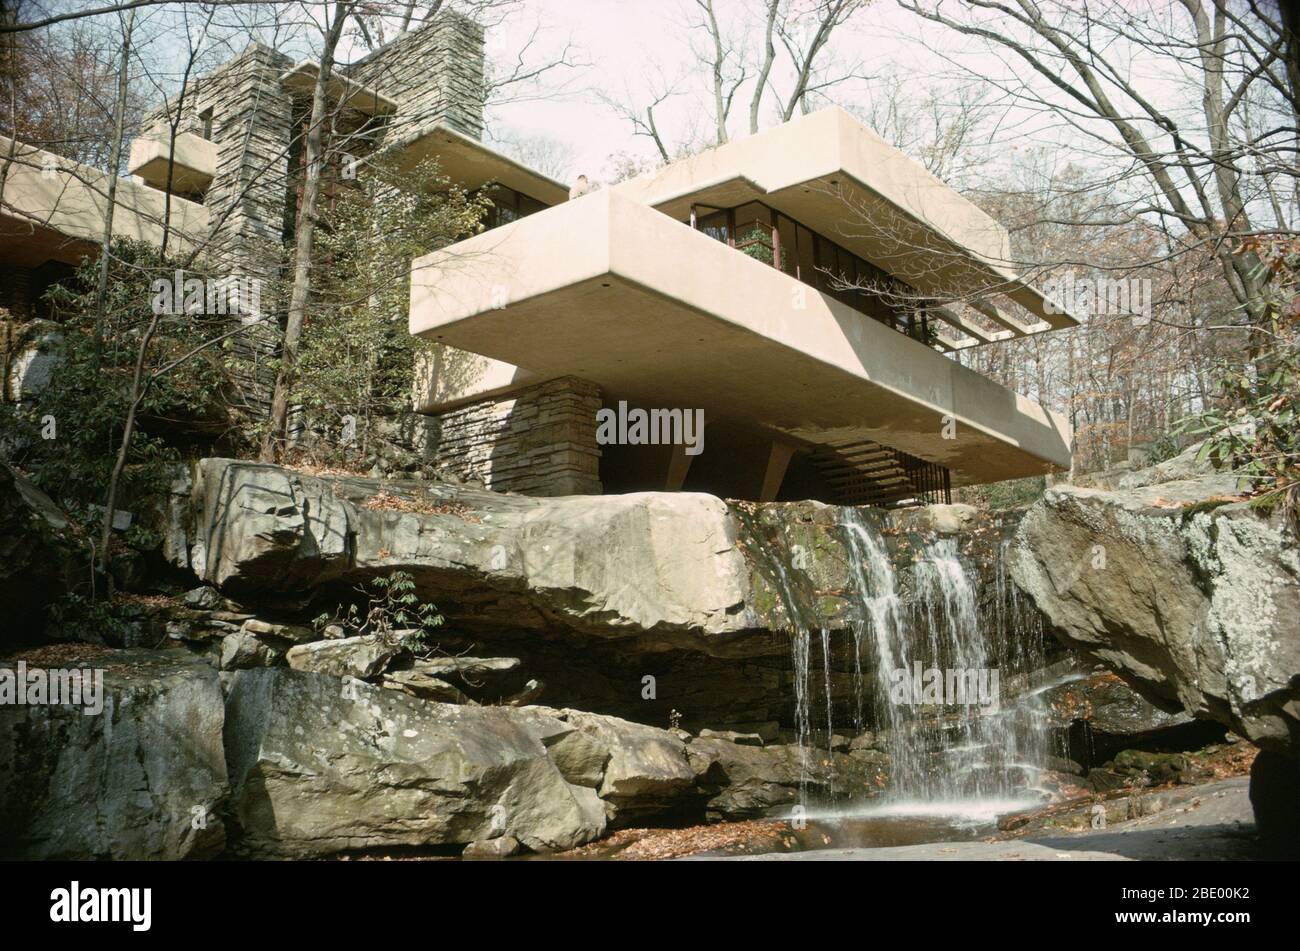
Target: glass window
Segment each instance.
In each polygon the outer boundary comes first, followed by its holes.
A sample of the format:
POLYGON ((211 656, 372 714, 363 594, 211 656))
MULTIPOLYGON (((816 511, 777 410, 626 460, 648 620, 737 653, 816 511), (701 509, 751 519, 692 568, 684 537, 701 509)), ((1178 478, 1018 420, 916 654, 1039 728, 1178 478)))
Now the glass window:
POLYGON ((793 221, 784 215, 777 214, 776 218, 781 254, 780 268, 792 276, 796 275, 797 257, 797 229, 793 221))
POLYGON ((518 197, 518 207, 521 216, 531 215, 545 209, 547 206, 541 202, 519 192, 518 197))
POLYGON ((810 230, 802 225, 797 225, 795 230, 796 244, 794 249, 798 266, 800 280, 815 287, 817 283, 815 236, 810 230))
POLYGON ((726 211, 719 211, 697 217, 697 229, 722 243, 729 243, 730 237, 728 226, 728 215, 726 211))

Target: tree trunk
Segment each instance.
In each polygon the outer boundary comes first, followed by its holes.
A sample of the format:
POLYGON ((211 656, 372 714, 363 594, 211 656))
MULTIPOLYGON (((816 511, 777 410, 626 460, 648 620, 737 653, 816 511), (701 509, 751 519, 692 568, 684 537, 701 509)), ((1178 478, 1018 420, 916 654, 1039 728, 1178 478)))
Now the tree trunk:
MULTIPOLYGON (((121 161, 127 95, 129 86, 129 66, 131 38, 136 10, 132 9, 128 14, 124 29, 118 83, 117 96, 114 107, 114 136, 111 145, 110 166, 108 170, 106 205, 101 242, 94 331, 94 362, 98 366, 102 350, 106 317, 109 268, 118 174, 121 161)), ((108 517, 111 523, 111 512, 108 517)))
POLYGON ((305 149, 306 175, 302 196, 301 212, 295 243, 295 267, 279 369, 273 393, 269 420, 261 451, 261 461, 274 461, 282 452, 286 436, 289 399, 294 380, 295 367, 310 288, 311 262, 325 150, 323 130, 328 106, 328 86, 331 76, 335 52, 344 23, 349 13, 350 4, 338 3, 326 36, 320 60, 320 66, 313 93, 312 108, 305 149))

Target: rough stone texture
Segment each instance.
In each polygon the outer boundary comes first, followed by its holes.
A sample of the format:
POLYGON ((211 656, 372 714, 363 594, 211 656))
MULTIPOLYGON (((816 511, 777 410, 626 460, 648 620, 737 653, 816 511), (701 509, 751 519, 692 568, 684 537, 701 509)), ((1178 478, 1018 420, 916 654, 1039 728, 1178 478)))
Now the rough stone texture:
POLYGON ((429 703, 366 684, 348 681, 346 693, 337 678, 291 670, 252 670, 235 673, 227 698, 226 749, 232 783, 233 818, 240 832, 238 851, 258 856, 315 856, 350 850, 465 844, 509 834, 534 851, 560 850, 591 841, 605 830, 605 812, 593 789, 568 784, 547 755, 545 741, 573 730, 545 712, 429 703))
POLYGON ((1051 711, 1051 726, 1064 734, 1067 754, 1079 769, 1086 770, 1107 762, 1117 753, 1127 750, 1170 752, 1196 750, 1224 739, 1225 727, 1213 721, 1195 718, 1183 711, 1168 712, 1155 706, 1135 691, 1116 674, 1108 670, 1081 672, 1044 691, 1044 699, 1051 711))
POLYGON ((222 817, 227 788, 222 740, 223 706, 217 671, 182 651, 118 651, 95 655, 86 665, 104 667, 104 712, 88 716, 80 706, 0 706, 0 857, 36 859, 174 859, 211 857, 222 850, 226 841, 222 817), (196 808, 204 821, 195 829, 196 808))
POLYGON ((411 696, 443 703, 470 704, 474 702, 458 688, 449 683, 416 670, 403 670, 385 673, 382 679, 382 686, 405 693, 411 696))
POLYGON ((566 780, 575 785, 599 789, 604 778, 612 753, 611 746, 586 732, 576 730, 552 741, 549 747, 550 756, 566 780))
MULTIPOLYGON (((722 737, 701 738, 586 712, 538 707, 484 707, 431 702, 358 680, 284 668, 253 668, 221 673, 183 650, 98 652, 108 670, 104 715, 86 717, 80 708, 0 706, 0 856, 117 859, 209 857, 221 852, 254 857, 319 857, 350 851, 473 846, 470 855, 510 854, 518 845, 537 852, 567 849, 598 838, 608 827, 676 818, 745 818, 798 801, 800 776, 798 752, 786 747, 740 746, 722 737), (204 828, 194 829, 195 807, 205 818, 204 828)), ((807 785, 812 792, 858 789, 878 770, 881 753, 867 751, 851 755, 814 753, 807 785)))
POLYGON ((385 486, 377 480, 315 478, 273 466, 209 459, 199 464, 199 534, 191 544, 191 561, 201 578, 233 593, 302 595, 331 583, 353 584, 383 570, 409 570, 421 592, 436 597, 440 608, 472 603, 478 620, 535 629, 557 622, 597 635, 725 636, 763 625, 745 610, 747 571, 726 506, 716 498, 693 494, 646 494, 604 498, 528 499, 469 489, 424 488, 426 502, 444 507, 445 515, 368 509, 364 503, 385 486))
POLYGON ((292 647, 286 655, 288 666, 294 669, 326 674, 337 677, 371 678, 380 675, 403 650, 399 645, 375 635, 365 635, 335 640, 324 640, 292 647))
MULTIPOLYGON (((216 148, 216 172, 202 200, 208 210, 212 233, 194 238, 207 240, 201 264, 215 275, 238 275, 261 281, 261 310, 275 307, 274 294, 286 253, 285 240, 293 225, 289 204, 291 158, 298 151, 291 146, 295 122, 293 97, 281 86, 278 78, 295 64, 293 59, 255 40, 236 56, 208 74, 193 79, 181 107, 176 98, 169 99, 146 116, 143 125, 151 137, 167 142, 171 123, 179 120, 178 131, 205 136, 203 114, 210 113, 211 132, 206 135, 216 148)), ((268 406, 275 371, 270 362, 278 347, 278 330, 274 320, 259 324, 232 338, 232 347, 239 360, 234 374, 247 399, 258 405, 268 406)), ((237 319, 252 321, 260 315, 252 314, 237 319)))
POLYGON ((686 805, 695 797, 695 774, 686 756, 686 744, 666 731, 616 718, 596 715, 574 710, 563 710, 561 717, 588 737, 608 756, 599 792, 611 824, 626 825, 635 819, 667 812, 686 805))
POLYGON ((596 442, 596 415, 601 407, 600 389, 593 384, 569 376, 521 390, 508 396, 481 400, 437 415, 429 423, 425 453, 431 464, 460 478, 478 480, 489 489, 541 496, 600 494, 599 461, 601 454, 596 442))
POLYGON ((0 377, 3 400, 9 402, 32 401, 44 389, 60 359, 56 351, 63 338, 62 330, 56 322, 48 320, 33 320, 23 323, 0 319, 0 362, 3 366, 3 373, 0 377))
POLYGON ((434 657, 417 660, 412 663, 412 668, 428 675, 443 678, 454 676, 474 679, 490 676, 495 673, 507 672, 517 669, 520 665, 519 658, 486 658, 462 656, 434 657))
POLYGON ((225 636, 222 641, 220 659, 220 668, 225 671, 250 668, 275 666, 283 656, 274 651, 255 636, 243 631, 225 636))
POLYGON ((794 744, 759 746, 735 743, 724 738, 700 736, 689 741, 688 756, 706 800, 706 817, 717 822, 770 817, 790 817, 792 808, 803 800, 804 790, 812 801, 860 801, 884 790, 887 784, 889 756, 875 749, 862 748, 849 753, 812 749, 802 750, 794 744))
POLYGON ((1202 503, 1221 497, 1231 476, 1210 474, 1116 491, 1074 487, 1052 487, 1022 520, 1012 561, 1014 580, 1034 599, 1061 640, 1100 659, 1158 706, 1216 720, 1262 747, 1297 754, 1296 741, 1300 724, 1300 622, 1300 550, 1283 514, 1262 515, 1244 503, 1202 503))
POLYGON ((432 22, 397 38, 343 70, 352 78, 398 102, 399 107, 388 137, 402 139, 414 137, 436 124, 443 124, 474 139, 481 138, 484 121, 484 30, 469 17, 443 10, 432 22))
POLYGON ((504 858, 517 854, 521 849, 521 843, 512 836, 503 835, 493 839, 480 840, 469 844, 464 848, 462 855, 468 859, 483 859, 504 858))

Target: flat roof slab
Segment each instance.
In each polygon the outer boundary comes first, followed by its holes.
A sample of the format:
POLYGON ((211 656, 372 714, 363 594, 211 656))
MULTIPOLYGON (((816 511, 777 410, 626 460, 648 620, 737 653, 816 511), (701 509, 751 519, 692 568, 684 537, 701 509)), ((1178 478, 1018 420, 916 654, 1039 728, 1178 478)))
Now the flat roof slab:
POLYGON ((740 420, 816 443, 868 438, 951 468, 955 484, 987 482, 1056 470, 1070 465, 1070 429, 1061 417, 851 308, 628 197, 605 190, 518 221, 415 261, 412 273, 411 333, 529 370, 533 380, 571 374, 599 384, 610 399, 625 399, 645 407, 703 409, 707 419, 740 420), (943 438, 948 416, 956 421, 956 439, 943 438))

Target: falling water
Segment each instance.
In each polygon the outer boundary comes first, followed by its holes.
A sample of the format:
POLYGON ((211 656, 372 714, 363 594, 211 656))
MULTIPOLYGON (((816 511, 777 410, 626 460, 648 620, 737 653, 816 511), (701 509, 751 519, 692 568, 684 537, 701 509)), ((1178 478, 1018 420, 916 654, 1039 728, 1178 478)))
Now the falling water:
POLYGON ((1007 577, 1003 549, 999 551, 990 591, 981 592, 977 573, 962 558, 953 539, 936 539, 922 548, 905 574, 896 570, 881 534, 863 511, 845 507, 838 510, 851 580, 849 630, 842 642, 818 614, 812 585, 783 522, 761 527, 750 513, 739 512, 754 543, 750 548, 788 615, 801 805, 808 806, 815 791, 817 804, 841 814, 939 815, 979 821, 1045 798, 1038 779, 1048 758, 1042 691, 1024 691, 1025 674, 1043 668, 1042 622, 1007 577), (921 705, 893 695, 891 672, 912 671, 917 663, 924 669, 998 672, 1001 690, 998 705, 921 705), (848 773, 837 779, 836 714, 859 735, 869 728, 883 736, 890 759, 889 790, 876 799, 848 773), (846 670, 851 688, 847 701, 836 709, 835 670, 846 670), (814 634, 822 656, 814 657, 814 634))
POLYGON ((801 802, 807 802, 807 751, 806 746, 811 729, 811 722, 808 691, 809 675, 809 638, 807 628, 795 630, 792 634, 792 663, 794 683, 796 714, 796 730, 800 767, 800 794, 801 802))
POLYGON ((859 611, 853 627, 855 724, 864 721, 863 653, 872 651, 874 711, 876 727, 888 732, 892 783, 880 806, 900 812, 995 814, 1041 799, 1037 786, 1049 752, 1038 693, 997 704, 924 706, 890 688, 917 668, 997 673, 1000 680, 1042 665, 1042 629, 1023 619, 1034 615, 1022 607, 1014 585, 1009 584, 1001 556, 997 566, 991 625, 981 623, 975 578, 962 562, 953 539, 933 540, 915 560, 909 611, 903 608, 898 577, 879 532, 855 509, 843 508, 841 519, 859 611))
MULTIPOLYGON (((793 683, 795 702, 795 727, 800 772, 799 777, 800 799, 802 804, 807 804, 810 775, 810 754, 813 743, 810 654, 810 627, 790 573, 784 561, 762 544, 757 527, 742 509, 738 512, 756 543, 752 549, 760 560, 764 574, 775 586, 789 618, 793 683)), ((829 673, 829 632, 823 627, 821 631, 825 667, 829 673)), ((831 725, 829 675, 827 681, 827 724, 829 738, 831 725)), ((793 549, 782 525, 783 548, 789 552, 793 549)))

